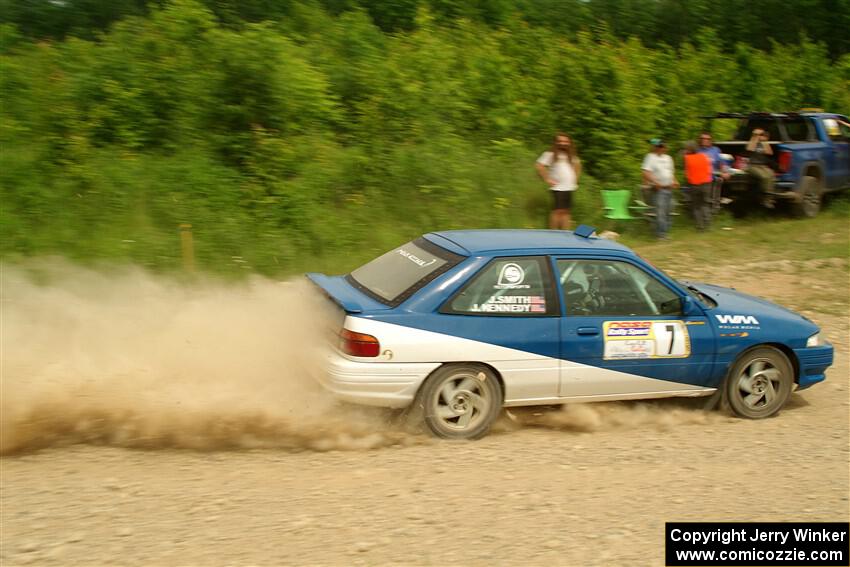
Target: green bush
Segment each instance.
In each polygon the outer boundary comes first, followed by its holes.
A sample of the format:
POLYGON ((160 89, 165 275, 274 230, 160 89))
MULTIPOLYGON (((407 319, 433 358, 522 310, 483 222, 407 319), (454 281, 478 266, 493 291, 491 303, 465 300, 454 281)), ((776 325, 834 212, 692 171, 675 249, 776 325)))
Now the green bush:
MULTIPOLYGON (((850 57, 831 61, 824 45, 807 40, 762 50, 743 44, 724 52, 718 33, 705 29, 671 47, 618 39, 623 30, 600 27, 565 35, 535 20, 532 4, 518 5, 526 17, 496 2, 491 10, 451 2, 415 3, 398 12, 354 9, 325 12, 318 3, 290 3, 276 21, 261 22, 191 0, 174 0, 133 12, 103 33, 52 41, 31 41, 7 23, 0 28, 0 252, 6 258, 58 253, 82 260, 124 260, 166 270, 180 266, 179 224, 191 223, 200 268, 221 273, 287 274, 310 269, 345 271, 374 254, 427 231, 471 227, 545 227, 551 199, 532 165, 558 129, 572 134, 586 169, 572 211, 577 221, 604 226, 599 191, 604 188, 637 188, 647 138, 660 135, 672 140, 673 150, 700 130, 702 113, 738 109, 786 110, 813 104, 844 112, 850 110, 850 57)), ((625 230, 644 231, 640 223, 625 230)))

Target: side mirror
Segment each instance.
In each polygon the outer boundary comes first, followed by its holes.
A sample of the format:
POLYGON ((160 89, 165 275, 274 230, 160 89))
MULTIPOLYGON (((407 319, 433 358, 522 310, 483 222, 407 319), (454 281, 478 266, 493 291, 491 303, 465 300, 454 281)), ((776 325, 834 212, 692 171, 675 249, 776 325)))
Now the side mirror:
POLYGON ((699 314, 699 310, 692 297, 688 295, 682 297, 682 313, 686 316, 699 314))

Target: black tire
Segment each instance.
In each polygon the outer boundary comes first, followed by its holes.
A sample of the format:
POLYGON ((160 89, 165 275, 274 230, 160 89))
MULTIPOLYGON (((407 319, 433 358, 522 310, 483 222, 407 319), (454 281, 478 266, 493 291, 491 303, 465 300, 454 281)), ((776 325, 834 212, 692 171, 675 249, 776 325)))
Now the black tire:
POLYGON ((802 218, 815 218, 821 209, 823 194, 821 183, 816 177, 806 176, 802 180, 800 192, 800 201, 792 203, 792 211, 795 216, 802 218))
POLYGON ((740 196, 729 204, 728 208, 734 218, 739 219, 744 218, 750 214, 757 205, 757 203, 754 199, 744 196, 740 196))
POLYGON ((499 415, 502 408, 503 392, 499 381, 490 369, 482 365, 471 363, 461 363, 442 366, 429 376, 419 391, 415 403, 417 413, 422 415, 425 423, 433 434, 439 437, 451 439, 477 439, 487 434, 492 424, 499 415))
POLYGON ((724 384, 725 403, 737 416, 753 419, 760 419, 772 416, 781 410, 790 396, 794 381, 794 373, 792 365, 783 353, 771 347, 758 347, 742 354, 731 368, 724 384))

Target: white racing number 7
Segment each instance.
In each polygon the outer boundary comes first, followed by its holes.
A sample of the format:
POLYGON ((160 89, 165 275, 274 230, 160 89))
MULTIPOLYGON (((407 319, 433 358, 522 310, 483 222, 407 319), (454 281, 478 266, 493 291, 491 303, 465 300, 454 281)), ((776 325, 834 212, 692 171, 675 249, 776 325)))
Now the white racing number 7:
POLYGON ((689 356, 689 343, 688 332, 681 321, 657 321, 652 323, 655 347, 655 356, 660 357, 685 357, 689 356))

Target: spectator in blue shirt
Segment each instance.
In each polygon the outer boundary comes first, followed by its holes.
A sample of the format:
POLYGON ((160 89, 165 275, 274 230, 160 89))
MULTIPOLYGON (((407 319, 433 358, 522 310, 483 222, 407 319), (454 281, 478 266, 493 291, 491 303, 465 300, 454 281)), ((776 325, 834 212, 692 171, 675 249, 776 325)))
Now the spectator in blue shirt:
POLYGON ((708 155, 711 160, 715 178, 728 179, 729 175, 728 171, 728 167, 722 158, 720 149, 713 145, 713 139, 711 134, 707 132, 703 132, 699 137, 699 152, 708 155))
POLYGON ((698 152, 707 155, 710 159, 712 164, 713 180, 710 200, 715 211, 719 208, 722 183, 730 177, 728 170, 728 166, 721 156, 721 152, 719 148, 713 145, 713 140, 712 135, 708 132, 702 132, 699 137, 699 145, 698 152))

